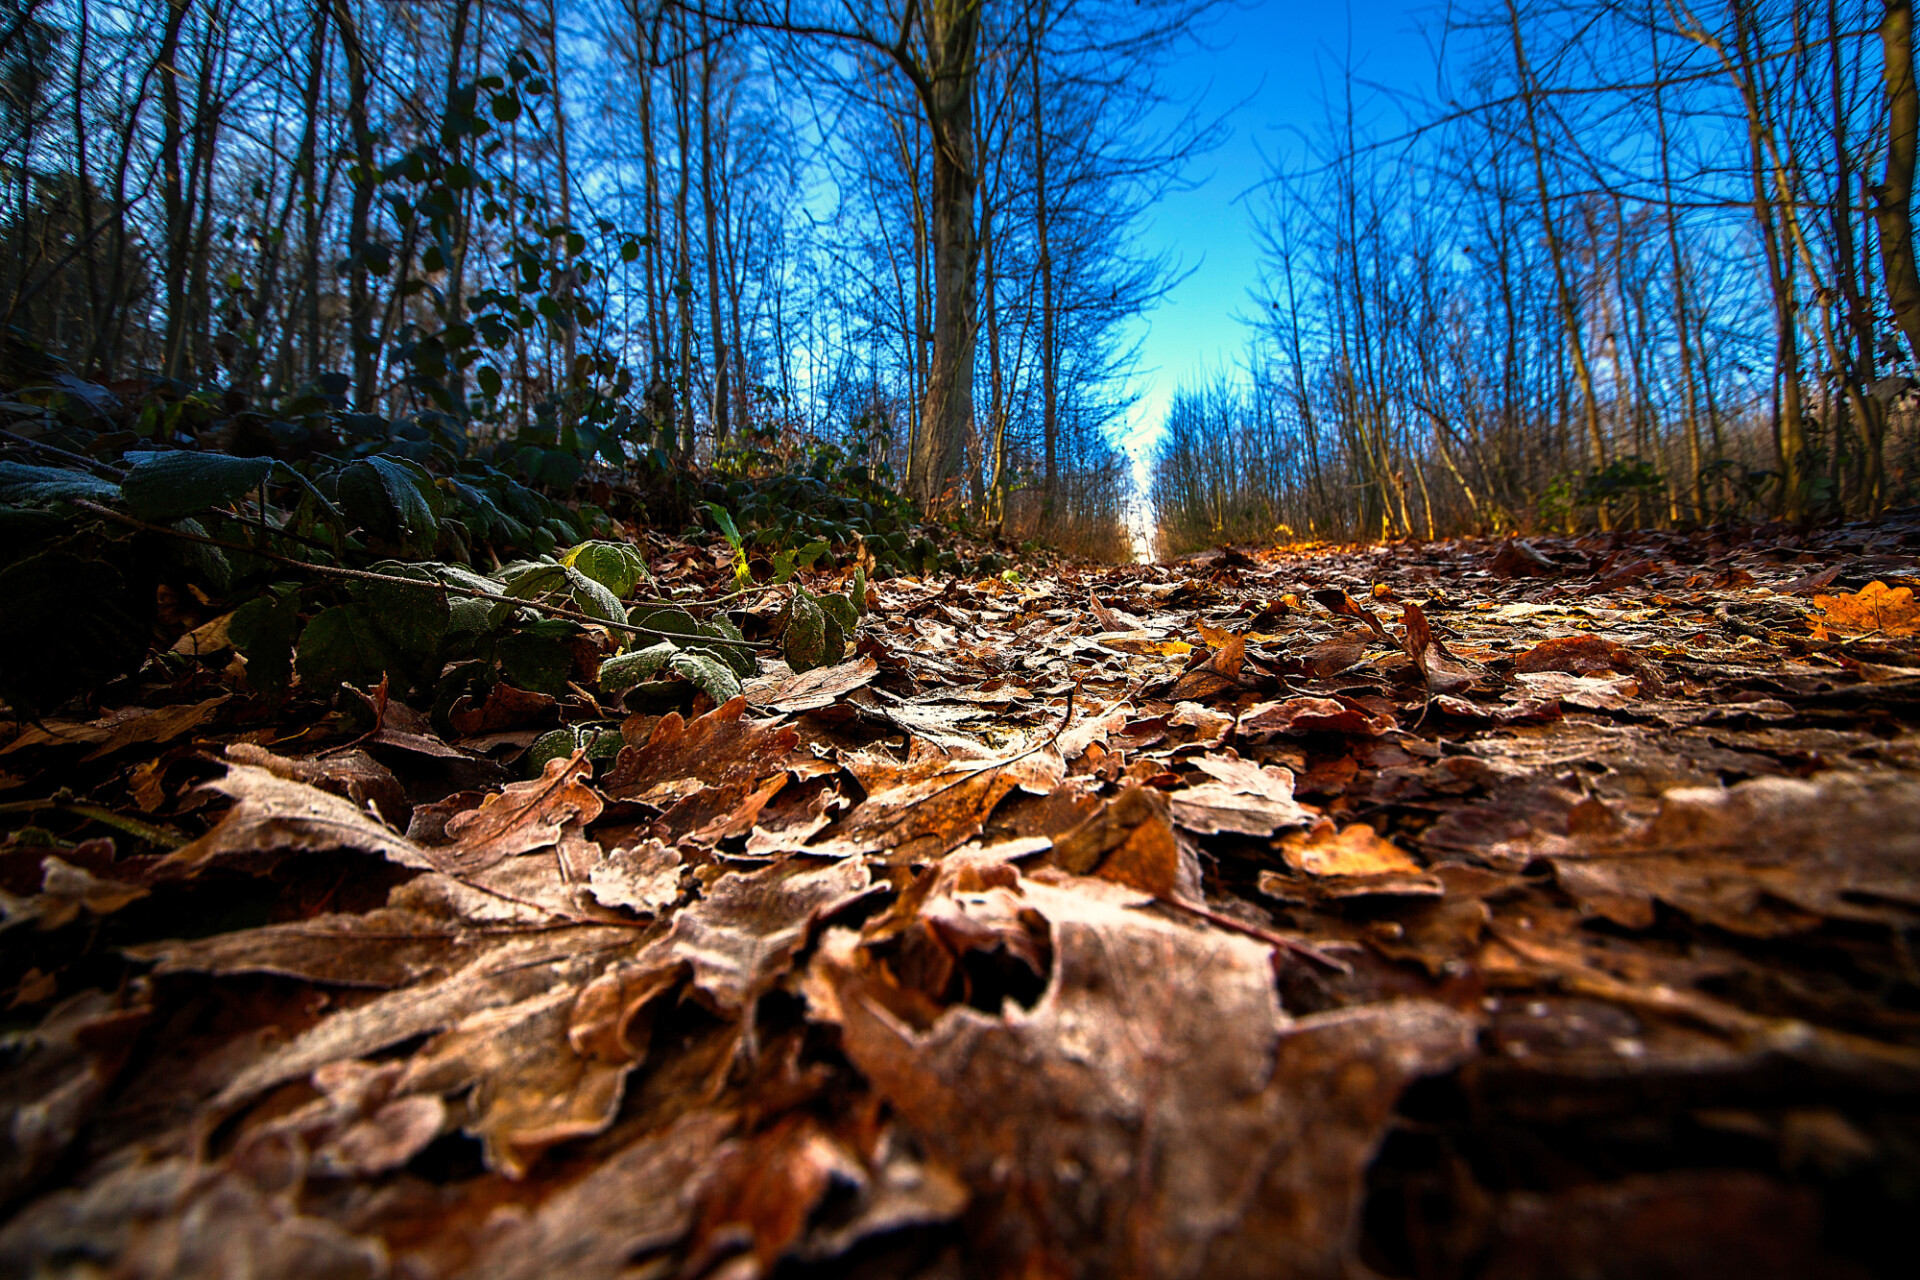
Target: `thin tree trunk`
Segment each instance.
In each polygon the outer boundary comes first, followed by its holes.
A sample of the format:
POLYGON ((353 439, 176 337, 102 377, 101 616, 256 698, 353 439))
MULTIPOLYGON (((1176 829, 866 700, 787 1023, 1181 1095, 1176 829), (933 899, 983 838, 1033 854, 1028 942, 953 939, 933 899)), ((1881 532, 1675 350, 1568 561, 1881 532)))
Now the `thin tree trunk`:
POLYGON ((368 114, 369 74, 359 28, 351 9, 351 0, 332 0, 335 23, 339 30, 348 78, 348 122, 353 151, 353 166, 347 231, 349 347, 352 367, 352 402, 356 413, 372 413, 376 393, 372 298, 367 261, 370 215, 376 176, 373 153, 373 138, 368 114))
POLYGON ((1916 358, 1920 360, 1920 268, 1916 264, 1911 207, 1916 161, 1916 141, 1920 136, 1920 89, 1916 85, 1912 48, 1912 8, 1908 0, 1888 0, 1880 29, 1883 52, 1883 82, 1889 120, 1884 181, 1873 190, 1886 288, 1895 318, 1916 358))
POLYGON ((710 343, 711 398, 709 411, 716 450, 726 443, 729 433, 730 402, 728 381, 729 363, 722 317, 720 286, 721 232, 714 189, 716 164, 714 145, 713 81, 715 66, 715 49, 709 38, 708 20, 703 12, 700 18, 701 57, 699 92, 701 140, 701 201, 705 247, 710 343))
POLYGON ((921 435, 915 453, 911 493, 926 511, 936 509, 944 500, 972 414, 972 389, 976 335, 974 199, 978 180, 973 167, 973 87, 980 12, 976 0, 929 0, 924 12, 932 67, 926 105, 932 140, 930 217, 934 303, 933 346, 921 435))

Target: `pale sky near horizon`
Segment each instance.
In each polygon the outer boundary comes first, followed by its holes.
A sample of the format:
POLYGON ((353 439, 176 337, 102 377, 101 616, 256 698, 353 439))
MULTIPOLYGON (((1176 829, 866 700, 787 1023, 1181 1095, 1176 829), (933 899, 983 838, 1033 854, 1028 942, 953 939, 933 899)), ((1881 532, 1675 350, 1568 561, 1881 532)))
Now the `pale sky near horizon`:
MULTIPOLYGON (((1341 91, 1340 79, 1350 65, 1356 78, 1406 94, 1432 90, 1433 64, 1427 41, 1416 28, 1416 16, 1433 16, 1446 0, 1330 0, 1308 5, 1284 0, 1244 0, 1241 7, 1223 10, 1205 37, 1207 47, 1166 68, 1164 84, 1174 95, 1198 101, 1211 118, 1226 114, 1227 137, 1218 148, 1188 163, 1190 189, 1169 193, 1149 214, 1143 225, 1143 248, 1167 253, 1187 269, 1184 279, 1140 319, 1140 356, 1133 384, 1139 396, 1125 437, 1129 451, 1140 456, 1149 445, 1175 392, 1242 365, 1250 331, 1243 320, 1255 311, 1251 294, 1259 280, 1261 258, 1255 220, 1261 203, 1256 188, 1268 174, 1272 158, 1301 154, 1301 134, 1316 134, 1325 118, 1324 103, 1341 91)), ((1398 117, 1383 103, 1369 114, 1381 122, 1398 117)), ((1361 104, 1378 92, 1363 85, 1355 90, 1361 104)))

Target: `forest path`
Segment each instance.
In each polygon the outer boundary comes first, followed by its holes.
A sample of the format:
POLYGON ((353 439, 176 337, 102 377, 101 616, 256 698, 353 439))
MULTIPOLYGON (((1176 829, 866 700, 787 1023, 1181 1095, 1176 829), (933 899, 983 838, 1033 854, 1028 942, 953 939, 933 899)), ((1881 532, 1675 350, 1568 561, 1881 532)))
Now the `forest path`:
MULTIPOLYGON (((34 818, 0 849, 11 1018, 0 1265, 18 1275, 92 1259, 128 1276, 977 1275, 1336 1276, 1355 1264, 1414 1275, 1892 1274, 1920 1164, 1920 611, 1914 600, 1920 518, 1810 533, 1758 530, 1201 555, 1175 564, 878 582, 847 662, 795 675, 773 662, 730 703, 626 716, 613 754, 557 756, 532 778, 517 755, 561 720, 604 720, 607 708, 508 689, 452 712, 453 735, 377 690, 366 714, 291 721, 238 694, 219 654, 95 722, 27 727, 0 748, 7 812, 34 818)), ((662 585, 710 585, 723 569, 689 547, 655 560, 662 585)))

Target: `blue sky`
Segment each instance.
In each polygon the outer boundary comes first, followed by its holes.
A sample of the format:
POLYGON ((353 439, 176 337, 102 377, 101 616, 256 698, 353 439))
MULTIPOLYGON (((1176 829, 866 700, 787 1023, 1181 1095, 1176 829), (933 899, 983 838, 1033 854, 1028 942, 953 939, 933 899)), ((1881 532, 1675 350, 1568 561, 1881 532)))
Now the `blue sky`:
POLYGON ((1144 317, 1129 448, 1137 450, 1149 441, 1175 391, 1240 364, 1249 332, 1241 320, 1254 310, 1248 291, 1257 283, 1261 259, 1253 221, 1260 201, 1248 191, 1266 175, 1271 157, 1299 154, 1301 132, 1317 133, 1327 96, 1337 94, 1344 67, 1351 64, 1359 78, 1402 91, 1432 90, 1432 60, 1426 41, 1415 29, 1415 14, 1433 14, 1437 0, 1246 0, 1241 8, 1225 10, 1205 38, 1209 48, 1168 67, 1163 84, 1175 95, 1200 101, 1210 116, 1229 111, 1225 143, 1188 165, 1193 188, 1168 194, 1146 221, 1143 249, 1168 252, 1192 272, 1144 317))

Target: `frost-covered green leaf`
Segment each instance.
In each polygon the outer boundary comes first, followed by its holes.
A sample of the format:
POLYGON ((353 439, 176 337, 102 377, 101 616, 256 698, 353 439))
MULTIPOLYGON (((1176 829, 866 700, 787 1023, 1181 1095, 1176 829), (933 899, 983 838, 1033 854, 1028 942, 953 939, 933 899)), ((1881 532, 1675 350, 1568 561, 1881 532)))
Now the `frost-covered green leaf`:
POLYGON ((679 651, 673 641, 662 641, 656 644, 624 653, 603 661, 599 669, 599 686, 604 693, 616 696, 647 680, 654 678, 668 665, 679 651))
POLYGON ((731 669, 709 651, 696 649, 677 652, 671 662, 672 670, 706 692, 717 703, 723 703, 741 694, 740 682, 731 669))
POLYGON ((563 567, 573 607, 590 617, 609 622, 619 623, 625 620, 626 610, 615 594, 604 585, 576 569, 563 567))
POLYGON ((550 760, 571 758, 575 751, 584 749, 589 759, 607 759, 616 755, 624 743, 617 722, 598 722, 564 727, 538 737, 529 748, 525 764, 528 776, 539 777, 550 760))
POLYGON ((343 682, 365 687, 377 684, 385 673, 401 676, 405 668, 402 658, 391 649, 367 611, 358 604, 330 607, 310 621, 300 635, 294 665, 307 691, 319 696, 329 695, 343 682))
POLYGON ((569 550, 559 559, 562 565, 574 569, 603 586, 617 598, 625 598, 647 574, 645 563, 638 549, 630 544, 599 540, 583 542, 569 550))
POLYGON ((119 484, 82 471, 32 465, 0 460, 0 503, 28 506, 36 506, 58 501, 87 500, 104 503, 116 501, 122 496, 119 484))
POLYGON ((750 678, 758 674, 758 665, 752 650, 737 627, 723 615, 716 612, 703 625, 706 633, 721 640, 733 642, 713 645, 712 650, 741 678, 750 678))
POLYGON ((700 621, 684 609, 671 606, 641 605, 629 611, 627 617, 629 625, 646 629, 653 632, 675 635, 698 636, 702 634, 700 621))
POLYGON ((348 515, 377 537, 414 546, 430 547, 439 529, 431 480, 424 470, 401 459, 379 455, 352 462, 340 472, 337 483, 338 502, 348 515))
POLYGON ((245 458, 186 451, 146 451, 127 455, 133 467, 120 486, 128 509, 139 518, 152 521, 171 521, 228 503, 252 490, 266 479, 274 464, 270 458, 245 458))
MULTIPOLYGON (((223 593, 229 588, 232 578, 232 566, 222 550, 205 542, 184 540, 177 544, 175 549, 181 560, 211 586, 223 593)), ((197 538, 207 538, 207 530, 198 520, 182 519, 174 522, 173 526, 178 532, 197 538)))
MULTIPOLYGON (((551 562, 520 562, 501 569, 502 594, 529 601, 542 600, 552 592, 564 588, 567 583, 567 570, 561 565, 551 562)), ((497 628, 513 615, 517 606, 504 602, 493 602, 487 629, 497 628)))
POLYGON ((275 697, 285 693, 291 682, 295 644, 299 631, 299 602, 297 584, 278 583, 266 594, 246 602, 236 609, 228 623, 228 638, 247 662, 246 675, 248 683, 260 693, 275 697))
POLYGON ((816 601, 804 592, 797 592, 790 603, 788 624, 782 642, 788 666, 797 674, 823 665, 827 648, 827 617, 816 601))
POLYGON ((835 594, 817 596, 818 602, 824 612, 839 625, 844 635, 851 635, 857 627, 859 616, 853 604, 847 597, 835 594))
MULTIPOLYGON (((483 633, 495 627, 496 610, 509 611, 513 607, 473 596, 449 593, 447 634, 483 633)), ((452 587, 498 594, 504 594, 505 584, 458 565, 430 563, 419 566, 452 587)))
POLYGON ((494 648, 504 678, 518 687, 557 696, 565 692, 566 680, 571 668, 571 654, 567 646, 554 638, 530 630, 502 636, 494 648))
POLYGON ((389 561, 376 563, 372 569, 383 574, 420 581, 424 586, 417 588, 382 582, 355 582, 350 589, 355 599, 365 607, 378 630, 399 652, 421 658, 432 657, 438 650, 449 627, 451 610, 445 591, 433 588, 438 576, 421 566, 389 561))

